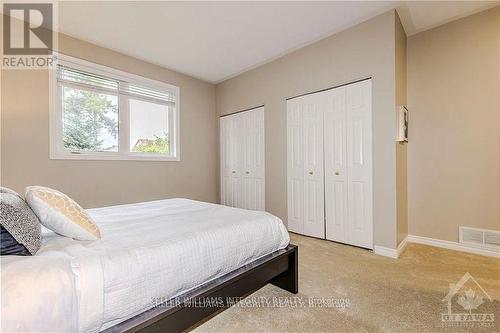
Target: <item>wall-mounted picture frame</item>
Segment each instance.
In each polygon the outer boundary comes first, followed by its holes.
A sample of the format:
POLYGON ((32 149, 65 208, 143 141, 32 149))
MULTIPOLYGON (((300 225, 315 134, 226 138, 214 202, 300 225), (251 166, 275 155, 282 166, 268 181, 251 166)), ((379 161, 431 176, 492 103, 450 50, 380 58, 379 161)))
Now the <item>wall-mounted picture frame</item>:
POLYGON ((400 106, 398 107, 397 128, 396 141, 401 142, 408 142, 408 109, 404 106, 400 106))

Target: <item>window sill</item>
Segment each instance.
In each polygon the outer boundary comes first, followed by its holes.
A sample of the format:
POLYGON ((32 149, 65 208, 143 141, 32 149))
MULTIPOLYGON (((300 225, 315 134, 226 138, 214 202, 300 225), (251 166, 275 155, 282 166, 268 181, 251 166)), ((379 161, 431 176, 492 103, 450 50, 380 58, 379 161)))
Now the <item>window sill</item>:
POLYGON ((117 154, 109 153, 81 153, 77 154, 69 153, 57 153, 51 152, 50 159, 55 160, 103 160, 126 161, 157 161, 170 162, 168 161, 176 162, 180 161, 180 156, 171 157, 173 156, 159 156, 152 154, 125 154, 115 153, 117 154))

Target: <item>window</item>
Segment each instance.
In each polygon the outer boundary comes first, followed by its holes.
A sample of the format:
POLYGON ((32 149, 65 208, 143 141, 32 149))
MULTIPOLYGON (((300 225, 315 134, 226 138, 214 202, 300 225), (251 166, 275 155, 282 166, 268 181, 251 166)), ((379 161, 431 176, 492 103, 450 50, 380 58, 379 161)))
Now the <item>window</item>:
POLYGON ((51 75, 52 98, 51 107, 51 158, 55 159, 138 160, 179 160, 179 87, 152 80, 59 54, 57 67, 51 75))

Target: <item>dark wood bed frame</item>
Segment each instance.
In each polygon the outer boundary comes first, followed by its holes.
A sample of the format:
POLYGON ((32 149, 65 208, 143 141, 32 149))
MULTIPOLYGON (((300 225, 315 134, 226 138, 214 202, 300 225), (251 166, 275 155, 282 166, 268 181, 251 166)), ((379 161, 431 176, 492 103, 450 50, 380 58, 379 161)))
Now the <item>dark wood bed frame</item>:
POLYGON ((298 247, 291 244, 287 248, 275 252, 259 259, 228 274, 209 282, 174 299, 157 302, 159 305, 136 316, 105 330, 104 332, 181 332, 187 330, 206 318, 231 306, 237 298, 245 296, 259 289, 268 283, 275 285, 294 294, 298 292, 298 247))

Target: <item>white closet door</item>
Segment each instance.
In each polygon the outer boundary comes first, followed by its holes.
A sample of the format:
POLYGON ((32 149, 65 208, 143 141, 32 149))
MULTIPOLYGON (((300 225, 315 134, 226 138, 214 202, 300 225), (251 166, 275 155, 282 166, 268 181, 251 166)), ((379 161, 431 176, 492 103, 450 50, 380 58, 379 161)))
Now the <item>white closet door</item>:
POLYGON ((325 109, 325 176, 326 238, 332 240, 368 248, 373 248, 372 189, 372 126, 371 103, 371 79, 334 89, 327 92, 327 105, 325 109))
POLYGON ((324 148, 325 154, 325 201, 326 223, 326 239, 342 242, 348 242, 349 228, 348 221, 347 188, 348 190, 347 167, 347 158, 346 147, 347 143, 346 134, 345 86, 330 90, 326 96, 324 131, 325 144, 324 148))
POLYGON ((228 206, 237 207, 241 207, 241 168, 240 163, 241 147, 241 137, 240 132, 241 122, 239 118, 234 115, 222 117, 220 121, 220 127, 221 133, 220 137, 221 143, 221 203, 228 206))
POLYGON ((304 147, 303 139, 304 135, 303 120, 304 116, 303 112, 302 101, 298 98, 287 101, 287 181, 288 229, 290 231, 302 234, 304 230, 304 147))
POLYGON ((303 96, 287 101, 288 141, 288 225, 291 231, 315 237, 324 238, 324 190, 323 167, 323 123, 324 93, 303 96))
POLYGON ((219 124, 220 132, 220 139, 219 137, 220 145, 220 179, 221 185, 220 190, 221 200, 221 204, 230 206, 230 199, 228 187, 228 176, 230 167, 229 162, 230 157, 229 154, 229 139, 228 141, 229 122, 228 117, 222 117, 219 124))
POLYGON ((242 148, 242 208, 256 210, 265 210, 265 187, 264 180, 265 176, 264 153, 264 108, 260 108, 241 113, 242 130, 241 131, 243 145, 242 148))
POLYGON ((265 189, 264 140, 264 108, 256 109, 222 117, 220 121, 221 178, 221 203, 229 206, 246 209, 265 210, 265 189))
POLYGON ((373 248, 373 222, 372 205, 373 207, 372 190, 372 111, 371 80, 366 80, 361 82, 346 86, 347 141, 348 193, 349 235, 349 243, 355 245, 368 248, 373 248))

